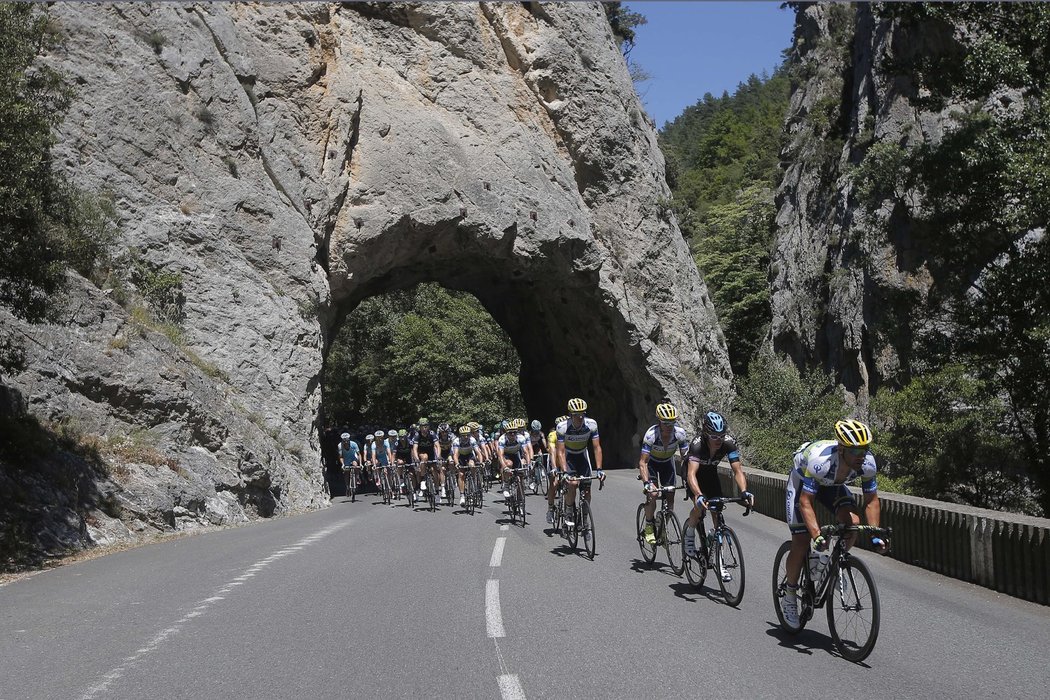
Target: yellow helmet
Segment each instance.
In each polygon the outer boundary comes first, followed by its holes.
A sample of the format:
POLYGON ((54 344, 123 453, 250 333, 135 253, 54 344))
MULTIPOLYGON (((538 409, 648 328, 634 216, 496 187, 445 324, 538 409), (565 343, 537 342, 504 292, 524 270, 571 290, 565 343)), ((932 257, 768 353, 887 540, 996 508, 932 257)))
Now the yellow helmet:
POLYGON ((472 422, 467 423, 467 426, 473 430, 476 430, 481 428, 480 424, 474 421, 470 421, 472 422))
POLYGON ((459 435, 468 436, 471 432, 471 428, 467 425, 462 425, 458 430, 459 435))
POLYGON ((864 447, 870 444, 872 440, 872 436, 870 428, 864 423, 851 419, 846 419, 836 422, 835 427, 836 434, 839 444, 845 447, 864 447))
POLYGON ((677 418, 677 411, 674 405, 670 403, 662 403, 656 406, 656 416, 661 421, 675 421, 677 418))
POLYGON ((580 398, 573 398, 568 401, 567 409, 571 413, 584 413, 587 409, 587 402, 580 398))

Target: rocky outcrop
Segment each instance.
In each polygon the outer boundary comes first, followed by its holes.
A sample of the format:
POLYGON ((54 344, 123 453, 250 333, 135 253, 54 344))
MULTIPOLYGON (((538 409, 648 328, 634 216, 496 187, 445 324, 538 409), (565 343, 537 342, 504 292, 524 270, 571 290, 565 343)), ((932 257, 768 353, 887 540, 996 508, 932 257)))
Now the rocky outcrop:
MULTIPOLYGON (((948 104, 936 109, 923 104, 921 90, 911 76, 892 67, 916 56, 936 56, 955 42, 950 26, 932 22, 906 27, 871 5, 813 4, 798 10, 794 43, 796 82, 785 124, 790 138, 781 160, 788 164, 777 195, 777 234, 771 267, 773 298, 772 343, 804 366, 819 366, 830 372, 863 405, 880 384, 905 378, 912 359, 910 352, 923 315, 916 313, 935 283, 924 251, 909 230, 914 214, 922 208, 917 193, 903 189, 872 197, 858 191, 857 169, 874 143, 909 148, 940 142, 958 105, 948 104)), ((894 180, 892 161, 882 165, 887 180, 894 180)))
POLYGON ((83 280, 74 282, 66 319, 32 327, 5 315, 3 327, 27 348, 26 370, 4 380, 24 394, 30 412, 55 423, 75 417, 80 433, 103 440, 110 470, 102 489, 123 504, 118 518, 96 508, 87 541, 124 533, 137 521, 155 529, 234 521, 318 506, 324 501, 314 425, 323 396, 319 378, 326 346, 342 318, 365 297, 429 280, 474 293, 511 336, 522 358, 522 387, 530 414, 556 415, 570 395, 586 397, 600 422, 609 465, 629 461, 654 403, 666 394, 681 405, 686 417, 729 394, 729 364, 714 310, 670 212, 662 158, 600 5, 569 3, 80 5, 69 3, 50 8, 66 38, 64 52, 46 59, 71 76, 79 90, 54 155, 83 188, 110 190, 122 221, 123 244, 148 266, 181 276, 181 331, 172 333, 135 315, 83 280), (124 441, 146 443, 156 458, 139 463, 117 454, 124 441))

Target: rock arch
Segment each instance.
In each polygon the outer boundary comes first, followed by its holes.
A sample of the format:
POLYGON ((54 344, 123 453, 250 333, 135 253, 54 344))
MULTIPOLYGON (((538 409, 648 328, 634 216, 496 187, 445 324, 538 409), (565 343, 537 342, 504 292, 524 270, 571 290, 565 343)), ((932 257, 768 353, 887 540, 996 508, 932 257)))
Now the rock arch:
POLYGON ((230 522, 257 515, 314 507, 321 502, 316 429, 324 352, 341 318, 366 296, 430 279, 475 294, 510 334, 522 358, 527 408, 548 420, 571 394, 586 397, 601 422, 610 464, 629 465, 655 401, 665 395, 680 404, 688 425, 697 409, 728 396, 731 376, 725 344, 708 296, 668 206, 670 195, 653 125, 644 114, 600 5, 503 3, 262 5, 55 5, 50 12, 69 38, 63 52, 44 58, 69 74, 80 87, 53 154, 83 188, 112 191, 123 222, 124 243, 149 263, 182 275, 186 322, 177 343, 137 323, 105 292, 81 280, 71 289, 75 311, 65 326, 30 327, 4 315, 2 327, 28 337, 29 369, 10 380, 35 411, 53 419, 74 415, 87 432, 112 435, 147 429, 157 453, 178 463, 178 472, 143 466, 141 483, 119 485, 147 522, 230 522))

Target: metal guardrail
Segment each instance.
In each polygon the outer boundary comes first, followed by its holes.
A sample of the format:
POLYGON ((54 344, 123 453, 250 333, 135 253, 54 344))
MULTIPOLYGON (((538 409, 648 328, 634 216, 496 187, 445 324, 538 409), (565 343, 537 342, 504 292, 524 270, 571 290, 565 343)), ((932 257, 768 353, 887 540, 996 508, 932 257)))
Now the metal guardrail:
MULTIPOLYGON (((879 491, 882 525, 892 527, 894 531, 891 557, 941 574, 987 587, 1017 597, 1042 604, 1050 604, 1050 519, 1030 517, 879 491)), ((786 475, 746 468, 749 489, 755 496, 755 511, 783 521, 786 517, 786 475)), ((727 466, 720 466, 719 471, 724 493, 731 494, 737 491, 727 466)), ((818 516, 822 524, 830 524, 831 516, 818 507, 818 516)), ((860 489, 851 488, 859 505, 860 489)))

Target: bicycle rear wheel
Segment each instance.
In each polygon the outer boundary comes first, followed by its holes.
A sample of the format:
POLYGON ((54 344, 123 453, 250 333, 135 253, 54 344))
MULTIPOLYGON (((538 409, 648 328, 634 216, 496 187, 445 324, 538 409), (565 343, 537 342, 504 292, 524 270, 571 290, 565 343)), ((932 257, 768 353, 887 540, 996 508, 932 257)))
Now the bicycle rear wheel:
POLYGON ((691 534, 687 533, 682 536, 682 552, 683 568, 687 579, 694 588, 699 589, 703 586, 708 570, 708 557, 706 551, 704 530, 701 521, 691 534), (695 554, 691 557, 686 551, 686 541, 689 536, 694 537, 695 547, 695 554))
POLYGON ((646 540, 644 535, 645 521, 645 503, 638 505, 636 516, 636 534, 638 543, 643 560, 651 567, 655 563, 657 544, 650 545, 646 540))
POLYGON ((592 510, 589 502, 583 498, 581 493, 580 516, 577 525, 583 537, 585 550, 589 559, 593 560, 595 555, 595 544, 596 538, 592 510))
POLYGON ((681 576, 684 569, 684 555, 682 539, 682 530, 676 514, 672 512, 664 513, 662 532, 664 546, 670 566, 676 575, 681 576))
POLYGON ((874 580, 865 563, 859 559, 851 557, 842 562, 836 575, 829 584, 829 591, 826 604, 829 628, 837 648, 845 659, 855 662, 862 661, 870 654, 876 644, 880 623, 880 600, 874 580))
POLYGON ((739 605, 743 597, 745 581, 745 574, 744 561, 739 541, 734 531, 730 527, 726 526, 720 529, 716 540, 714 556, 716 574, 725 600, 728 605, 735 607, 739 605))

